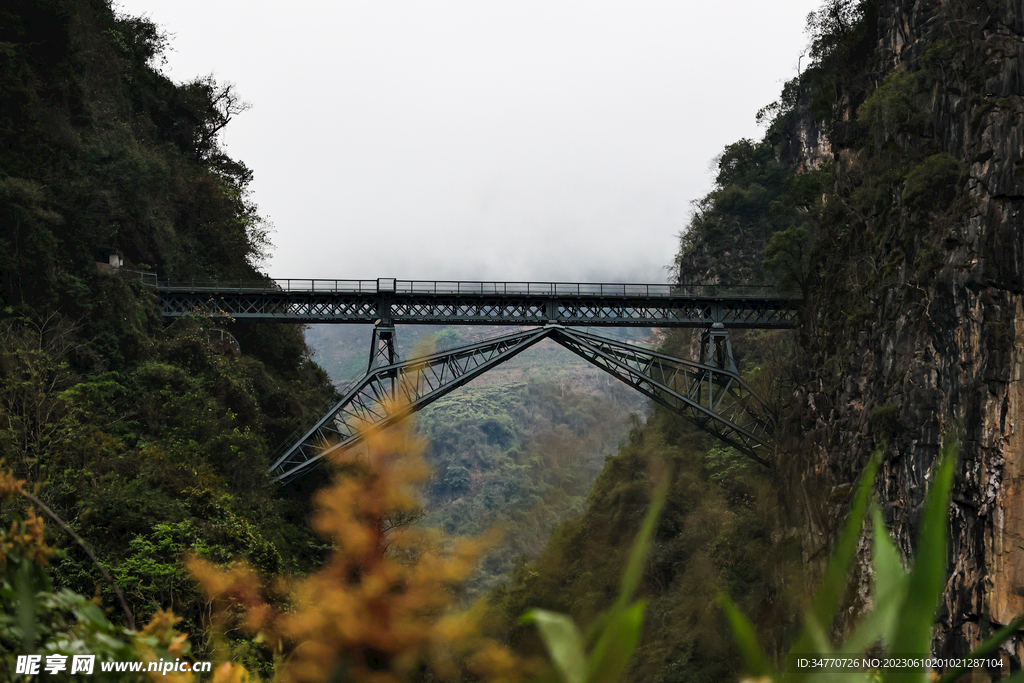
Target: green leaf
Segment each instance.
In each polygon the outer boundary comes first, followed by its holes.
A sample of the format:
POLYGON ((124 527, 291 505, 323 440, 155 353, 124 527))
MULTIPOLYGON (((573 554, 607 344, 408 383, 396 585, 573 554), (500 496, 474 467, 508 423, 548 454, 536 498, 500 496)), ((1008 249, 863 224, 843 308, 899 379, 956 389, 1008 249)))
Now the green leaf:
POLYGON ((624 609, 612 614, 589 658, 587 683, 613 683, 619 680, 632 657, 639 641, 646 604, 644 600, 638 600, 624 609))
POLYGON ((37 598, 32 575, 33 566, 28 560, 23 560, 15 573, 14 582, 14 588, 17 595, 17 613, 18 625, 21 631, 23 647, 26 652, 34 652, 37 635, 37 615, 38 609, 37 598))
POLYGON ((872 597, 873 609, 856 631, 843 645, 842 652, 850 654, 858 654, 877 641, 892 642, 896 626, 909 584, 909 575, 903 567, 899 552, 893 542, 879 510, 875 507, 872 511, 873 525, 873 568, 874 572, 872 597))
POLYGON ((671 477, 666 475, 657 487, 649 509, 633 544, 615 604, 607 611, 599 616, 588 630, 586 642, 569 616, 538 609, 530 610, 520 619, 520 623, 536 623, 551 657, 566 683, 611 683, 619 678, 632 657, 638 643, 642 626, 645 602, 641 600, 630 603, 642 577, 648 549, 669 489, 671 477), (588 659, 584 652, 584 642, 595 643, 588 659))
POLYGON ((665 475, 657 488, 653 499, 632 547, 628 562, 622 578, 619 595, 613 611, 624 608, 632 599, 641 579, 651 539, 656 528, 661 511, 664 506, 671 481, 671 476, 665 475))
POLYGON ((554 663, 566 683, 587 683, 587 661, 583 646, 583 640, 575 624, 569 616, 540 609, 532 609, 520 618, 520 623, 535 623, 554 663))
MULTIPOLYGON (((1004 643, 1016 634, 1024 625, 1024 614, 1022 614, 991 636, 968 655, 967 659, 983 657, 996 650, 1004 643)), ((952 683, 969 670, 969 667, 959 667, 945 673, 938 683, 952 683)), ((1006 683, 1015 679, 1019 681, 1024 680, 1024 669, 1006 679, 1006 683)))
MULTIPOLYGON (((837 544, 835 552, 827 567, 821 584, 813 599, 810 611, 805 617, 805 623, 789 654, 787 668, 791 671, 798 671, 794 660, 797 654, 816 652, 821 652, 819 638, 814 637, 815 633, 824 633, 830 629, 846 586, 849 569, 859 543, 868 506, 874 487, 874 482, 879 468, 884 447, 880 447, 872 455, 863 473, 843 532, 837 544)), ((792 677, 795 682, 803 679, 807 674, 801 671, 792 677)))
MULTIPOLYGON (((907 596, 903 604, 891 647, 891 653, 909 656, 927 656, 930 650, 933 623, 946 579, 949 498, 959 451, 959 440, 948 436, 943 445, 930 489, 924 504, 918 543, 913 567, 910 574, 907 596)), ((922 680, 924 670, 907 668, 893 668, 883 671, 883 682, 908 683, 922 680)))
POLYGON ((726 594, 722 593, 719 597, 719 604, 724 613, 732 631, 734 639, 741 652, 749 676, 756 677, 768 675, 770 671, 769 660, 758 643, 753 625, 726 594))
POLYGON ((906 579, 908 575, 901 561, 899 552, 893 542, 879 510, 876 508, 872 510, 873 536, 874 591, 877 609, 879 600, 888 601, 897 596, 901 590, 906 587, 906 579))
POLYGON ((106 627, 109 623, 106 617, 100 607, 92 603, 85 603, 75 608, 74 611, 79 620, 88 624, 94 628, 106 627))

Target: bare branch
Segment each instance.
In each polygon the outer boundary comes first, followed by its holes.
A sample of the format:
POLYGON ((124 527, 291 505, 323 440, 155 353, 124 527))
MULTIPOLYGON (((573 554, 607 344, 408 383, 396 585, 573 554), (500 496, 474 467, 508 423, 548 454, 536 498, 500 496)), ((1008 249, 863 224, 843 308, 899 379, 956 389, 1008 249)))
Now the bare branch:
POLYGON ((126 617, 130 629, 135 631, 135 621, 122 592, 114 579, 100 562, 87 543, 58 515, 35 495, 23 489, 21 493, 27 499, 42 510, 72 537, 86 553, 115 592, 126 617))

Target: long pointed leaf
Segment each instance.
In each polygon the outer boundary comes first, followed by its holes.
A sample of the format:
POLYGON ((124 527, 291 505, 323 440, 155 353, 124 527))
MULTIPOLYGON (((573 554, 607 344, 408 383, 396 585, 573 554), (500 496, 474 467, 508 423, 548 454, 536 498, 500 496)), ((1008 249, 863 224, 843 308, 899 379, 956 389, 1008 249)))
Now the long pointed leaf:
POLYGON ((868 506, 874 487, 875 478, 880 465, 883 448, 879 448, 872 455, 859 482, 857 491, 849 513, 845 528, 837 544, 835 552, 826 569, 822 582, 815 595, 809 612, 805 617, 805 624, 788 655, 787 670, 794 673, 787 678, 795 683, 802 680, 808 674, 795 667, 796 655, 819 651, 811 636, 814 629, 826 631, 831 627, 846 585, 850 566, 860 539, 868 506))
POLYGON ((30 652, 34 651, 37 637, 37 622, 38 600, 32 576, 32 566, 29 560, 22 560, 14 576, 14 586, 17 596, 16 610, 17 614, 17 622, 21 632, 23 646, 26 651, 30 652))
POLYGON ((722 593, 719 597, 719 604, 724 613, 733 633, 733 637, 740 650, 749 676, 754 677, 764 676, 770 674, 770 662, 758 642, 753 625, 737 606, 726 594, 722 593))
POLYGON ((854 655, 862 653, 866 648, 880 640, 891 643, 902 605, 905 600, 909 582, 909 575, 902 565, 899 552, 895 546, 877 507, 872 510, 873 528, 873 570, 874 574, 872 596, 873 608, 849 639, 843 643, 842 653, 854 655))
MULTIPOLYGON (((930 652, 932 628, 946 578, 949 499, 959 452, 959 440, 948 436, 943 445, 930 489, 924 504, 918 544, 909 580, 908 592, 893 639, 891 652, 898 655, 926 657, 930 652)), ((923 670, 908 668, 890 668, 883 672, 883 683, 910 683, 922 680, 923 670)))
POLYGON ((872 512, 873 532, 872 544, 873 548, 874 587, 875 607, 879 607, 879 600, 888 601, 905 585, 908 574, 901 561, 899 552, 895 545, 879 510, 875 508, 872 512))
MULTIPOLYGON (((1024 614, 1022 614, 991 636, 968 655, 967 659, 981 658, 997 649, 1004 643, 1016 634, 1024 625, 1024 614)), ((938 683, 952 683, 969 670, 969 667, 959 667, 945 673, 938 683)))
POLYGON ((566 683, 587 683, 587 660, 584 650, 582 637, 572 619, 567 615, 533 608, 520 619, 520 623, 532 623, 536 624, 554 664, 566 683))
POLYGON ((646 605, 644 600, 638 600, 624 609, 613 614, 590 656, 587 679, 588 683, 614 683, 620 679, 638 644, 646 605))
POLYGON ((656 528, 661 511, 664 506, 671 481, 671 476, 664 476, 656 490, 650 506, 635 540, 622 578, 620 590, 613 612, 626 607, 632 599, 641 579, 651 539, 656 528))

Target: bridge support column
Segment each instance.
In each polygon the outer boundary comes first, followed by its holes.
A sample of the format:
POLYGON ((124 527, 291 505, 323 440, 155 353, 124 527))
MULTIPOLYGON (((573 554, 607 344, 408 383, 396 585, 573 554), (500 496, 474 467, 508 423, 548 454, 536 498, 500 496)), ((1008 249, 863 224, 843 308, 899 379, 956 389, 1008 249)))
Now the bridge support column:
POLYGON ((395 345, 395 325, 379 323, 374 325, 367 373, 368 374, 378 367, 393 364, 399 361, 395 345))
POLYGON ((276 481, 288 483, 318 465, 327 454, 346 449, 359 442, 368 430, 384 428, 542 340, 551 339, 765 466, 769 464, 774 419, 758 396, 737 374, 728 335, 722 323, 717 323, 703 335, 702 354, 705 364, 677 358, 633 344, 620 342, 557 325, 548 325, 400 362, 394 354, 394 328, 378 324, 374 334, 373 360, 380 359, 380 364, 347 392, 343 399, 313 425, 299 441, 286 448, 270 469, 276 481))
POLYGON ((738 374, 732 349, 728 331, 723 323, 717 321, 708 329, 704 330, 701 337, 701 362, 706 365, 715 367, 738 374))
POLYGON ((368 375, 377 367, 391 365, 399 361, 395 346, 395 328, 392 316, 392 304, 396 286, 394 278, 378 278, 377 283, 377 290, 380 298, 377 303, 377 312, 380 317, 374 321, 374 327, 367 371, 368 375))

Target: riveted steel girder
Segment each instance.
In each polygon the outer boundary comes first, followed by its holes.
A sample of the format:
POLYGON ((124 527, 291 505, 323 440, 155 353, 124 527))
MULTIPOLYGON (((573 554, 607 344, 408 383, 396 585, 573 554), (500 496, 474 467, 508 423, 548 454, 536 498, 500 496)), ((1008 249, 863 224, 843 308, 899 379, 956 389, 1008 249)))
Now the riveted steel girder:
POLYGON ((760 463, 768 465, 773 420, 758 395, 740 378, 730 357, 720 366, 693 362, 555 325, 547 326, 373 369, 273 464, 270 474, 282 485, 300 477, 322 463, 323 459, 357 444, 369 430, 381 429, 420 409, 487 370, 548 337, 650 397, 760 463))
POLYGON ((450 324, 604 326, 705 327, 721 322, 731 329, 754 328, 786 328, 795 326, 800 299, 778 295, 762 288, 747 294, 717 294, 713 288, 695 289, 664 285, 636 285, 545 283, 447 283, 455 285, 476 285, 476 289, 455 287, 442 290, 423 286, 439 284, 414 281, 391 281, 391 289, 361 288, 354 292, 344 289, 285 289, 266 287, 195 286, 162 284, 155 287, 163 316, 172 317, 194 314, 243 320, 312 323, 372 323, 384 319, 393 324, 450 324))

